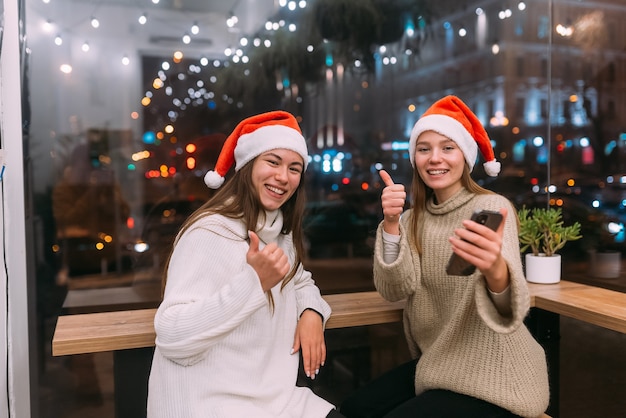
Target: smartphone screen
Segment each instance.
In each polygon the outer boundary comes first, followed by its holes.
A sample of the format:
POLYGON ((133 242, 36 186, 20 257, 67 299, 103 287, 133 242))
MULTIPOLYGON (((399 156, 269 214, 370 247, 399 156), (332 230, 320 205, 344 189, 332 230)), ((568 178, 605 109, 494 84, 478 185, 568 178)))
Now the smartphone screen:
MULTIPOLYGON (((473 274, 476 268, 476 267, 454 253, 453 253, 450 258, 446 267, 446 272, 450 275, 467 276, 473 274)), ((503 218, 500 212, 485 210, 478 210, 473 213, 470 219, 476 222, 486 226, 495 231, 499 226, 503 218)))

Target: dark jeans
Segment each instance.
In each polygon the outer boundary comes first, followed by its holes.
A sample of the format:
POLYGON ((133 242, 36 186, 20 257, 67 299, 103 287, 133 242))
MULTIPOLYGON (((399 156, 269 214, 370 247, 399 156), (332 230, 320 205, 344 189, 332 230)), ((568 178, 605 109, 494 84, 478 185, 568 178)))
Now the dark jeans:
POLYGON ((517 416, 502 408, 479 399, 445 390, 429 390, 417 396, 415 395, 414 378, 416 359, 389 371, 353 393, 342 404, 340 410, 343 415, 348 418, 376 418, 380 417, 391 418, 512 418, 517 416))
POLYGON ((344 418, 346 417, 335 409, 332 409, 328 414, 326 417, 327 418, 344 418))

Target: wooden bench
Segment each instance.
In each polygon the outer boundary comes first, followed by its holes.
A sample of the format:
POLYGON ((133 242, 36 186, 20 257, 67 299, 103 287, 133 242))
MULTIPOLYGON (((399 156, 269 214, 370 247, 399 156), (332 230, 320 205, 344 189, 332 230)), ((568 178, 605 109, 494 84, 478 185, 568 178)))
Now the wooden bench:
MULTIPOLYGON (((156 308, 59 316, 52 342, 52 353, 56 356, 113 351, 114 355, 115 403, 116 417, 137 417, 145 414, 146 384, 156 336, 153 325, 156 308)), ((529 284, 532 308, 529 327, 546 351, 550 365, 551 407, 550 412, 558 415, 559 314, 626 334, 626 293, 565 281, 551 285, 529 284)), ((398 322, 402 321, 403 302, 388 303, 376 291, 328 295, 324 297, 334 311, 327 323, 327 329, 362 326, 398 322)))
MULTIPOLYGON (((58 316, 57 322, 52 344, 52 355, 57 356, 120 350, 148 347, 154 346, 156 336, 153 325, 156 308, 58 316)), ((398 322, 402 320, 403 301, 392 303, 386 301, 375 291, 323 296, 332 308, 332 316, 327 322, 327 329, 340 328, 398 322)))
MULTIPOLYGON (((52 342, 52 352, 54 356, 129 349, 154 346, 155 336, 153 321, 156 308, 59 316, 52 342)), ((626 294, 619 292, 572 282, 563 281, 553 285, 529 284, 531 299, 531 306, 557 314, 566 316, 626 334, 626 294)), ((327 323, 327 329, 397 322, 402 320, 403 302, 390 303, 384 300, 376 291, 328 295, 324 297, 334 311, 327 323)))

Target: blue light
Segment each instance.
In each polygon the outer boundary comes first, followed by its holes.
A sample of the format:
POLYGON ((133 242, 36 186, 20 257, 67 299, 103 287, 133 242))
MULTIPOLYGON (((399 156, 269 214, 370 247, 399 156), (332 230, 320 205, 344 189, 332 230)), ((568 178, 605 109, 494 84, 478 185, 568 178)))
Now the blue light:
POLYGON ((616 141, 612 140, 614 141, 610 141, 605 147, 604 151, 605 155, 609 155, 616 147, 617 146, 616 141))
POLYGON ((207 107, 211 110, 215 110, 217 106, 215 102, 216 101, 211 100, 209 102, 208 100, 207 107))
POLYGON ((150 131, 146 131, 143 135, 142 140, 145 144, 154 144, 156 140, 156 136, 154 132, 150 131))
POLYGON ((333 184, 331 187, 332 191, 338 191, 339 187, 338 184, 333 184))
POLYGON ((409 141, 393 141, 391 144, 391 149, 394 150, 408 150, 409 148, 409 141))
POLYGON ((330 67, 332 66, 334 61, 333 60, 332 54, 327 54, 325 60, 326 66, 330 67))
POLYGON ((415 26, 412 20, 413 19, 408 18, 405 24, 405 33, 409 36, 413 36, 415 31, 415 26))

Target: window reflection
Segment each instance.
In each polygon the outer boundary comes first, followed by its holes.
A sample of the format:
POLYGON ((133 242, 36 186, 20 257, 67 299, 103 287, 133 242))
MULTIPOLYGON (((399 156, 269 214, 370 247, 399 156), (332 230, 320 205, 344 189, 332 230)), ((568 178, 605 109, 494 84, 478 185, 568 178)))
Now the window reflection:
MULTIPOLYGON (((608 287, 626 289, 621 278, 595 278, 587 265, 593 251, 625 250, 626 201, 624 156, 626 141, 623 36, 619 36, 626 9, 622 0, 549 2, 436 0, 422 2, 313 0, 305 2, 205 2, 191 13, 164 5, 142 5, 121 1, 110 5, 59 0, 49 3, 26 1, 29 57, 30 121, 33 187, 41 224, 36 241, 53 255, 43 270, 56 279, 51 286, 41 272, 38 281, 42 295, 53 285, 55 296, 41 314, 49 324, 60 311, 67 291, 126 287, 135 306, 158 303, 161 272, 179 224, 210 195, 201 178, 212 167, 227 133, 240 119, 254 113, 283 107, 299 117, 312 157, 306 174, 309 208, 304 226, 308 251, 307 265, 325 293, 371 289, 372 242, 381 214, 379 169, 385 168, 398 183, 411 184, 411 168, 406 146, 412 125, 433 101, 451 92, 463 98, 485 125, 504 170, 497 179, 487 178, 478 164, 475 175, 482 185, 508 196, 517 206, 561 206, 566 222, 579 221, 583 226, 583 239, 565 247, 564 277, 594 281, 608 287), (100 23, 97 29, 90 24, 94 17, 100 23)), ((111 295, 107 309, 133 306, 111 295)))

